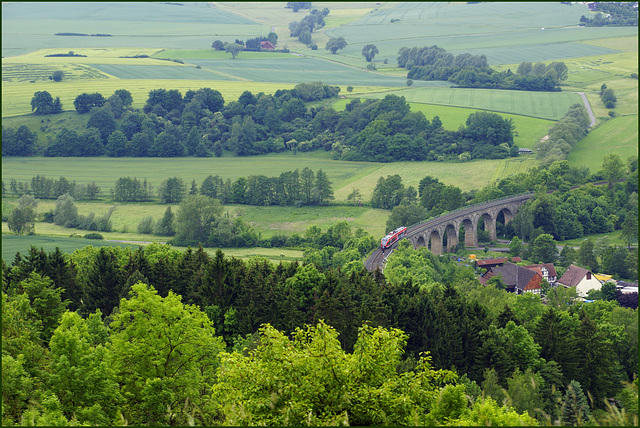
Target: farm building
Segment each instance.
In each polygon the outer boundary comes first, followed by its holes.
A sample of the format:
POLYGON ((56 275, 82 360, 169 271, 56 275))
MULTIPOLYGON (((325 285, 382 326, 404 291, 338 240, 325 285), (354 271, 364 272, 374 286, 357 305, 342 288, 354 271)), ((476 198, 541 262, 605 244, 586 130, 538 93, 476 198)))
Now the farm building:
POLYGON ((588 292, 591 290, 601 290, 602 282, 596 278, 594 274, 586 269, 576 266, 572 264, 562 277, 556 282, 567 287, 576 287, 576 290, 579 296, 586 297, 588 292))
POLYGON ((496 266, 500 266, 504 265, 507 261, 518 262, 522 261, 520 257, 514 257, 510 258, 498 258, 492 259, 476 260, 476 267, 479 268, 489 269, 496 266))
POLYGON ((261 49, 264 50, 274 50, 275 48, 275 46, 269 41, 261 41, 261 49))
POLYGON ((543 278, 540 272, 535 269, 529 269, 507 261, 503 266, 494 266, 478 280, 484 285, 491 277, 500 276, 503 282, 506 286, 506 290, 518 294, 522 294, 526 292, 530 292, 536 294, 541 294, 542 289, 541 285, 543 278))

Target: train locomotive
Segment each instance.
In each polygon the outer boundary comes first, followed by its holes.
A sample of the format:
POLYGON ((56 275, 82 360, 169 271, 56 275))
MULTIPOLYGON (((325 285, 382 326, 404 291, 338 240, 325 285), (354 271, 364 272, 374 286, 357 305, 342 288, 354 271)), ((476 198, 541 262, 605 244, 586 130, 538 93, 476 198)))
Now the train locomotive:
POLYGON ((395 243, 399 241, 400 239, 404 238, 407 228, 403 226, 396 229, 388 233, 386 236, 381 239, 380 247, 384 250, 391 247, 395 243))

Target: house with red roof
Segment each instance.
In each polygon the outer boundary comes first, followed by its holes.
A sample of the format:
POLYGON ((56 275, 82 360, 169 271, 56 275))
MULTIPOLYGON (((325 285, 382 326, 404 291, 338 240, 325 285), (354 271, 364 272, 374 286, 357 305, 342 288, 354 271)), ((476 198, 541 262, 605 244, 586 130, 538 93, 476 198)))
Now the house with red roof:
POLYGON ((261 49, 264 50, 275 50, 275 46, 269 41, 261 41, 261 49))
POLYGON ((526 292, 530 292, 536 294, 541 294, 542 290, 541 285, 543 278, 542 274, 535 269, 529 269, 507 261, 504 265, 491 267, 479 280, 484 286, 491 277, 499 276, 506 287, 506 290, 518 294, 522 294, 526 292))

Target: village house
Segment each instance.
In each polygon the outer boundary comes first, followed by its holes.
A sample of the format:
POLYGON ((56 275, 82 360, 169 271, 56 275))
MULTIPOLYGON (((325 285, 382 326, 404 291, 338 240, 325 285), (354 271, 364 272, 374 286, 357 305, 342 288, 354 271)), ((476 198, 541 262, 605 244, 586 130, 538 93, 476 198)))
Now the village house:
POLYGON ((557 280, 557 283, 566 287, 576 287, 577 294, 581 297, 587 297, 587 293, 591 290, 600 290, 602 283, 592 272, 586 269, 576 266, 572 264, 560 279, 557 280))
POLYGON ((479 280, 484 286, 491 277, 500 276, 508 291, 520 294, 527 292, 537 294, 541 294, 542 290, 541 285, 543 278, 542 274, 537 269, 529 269, 507 261, 504 265, 491 267, 489 271, 484 274, 479 280))
POLYGON ((543 278, 551 285, 555 285, 557 279, 557 275, 555 267, 552 263, 545 263, 541 264, 529 265, 523 267, 534 270, 540 273, 543 278))

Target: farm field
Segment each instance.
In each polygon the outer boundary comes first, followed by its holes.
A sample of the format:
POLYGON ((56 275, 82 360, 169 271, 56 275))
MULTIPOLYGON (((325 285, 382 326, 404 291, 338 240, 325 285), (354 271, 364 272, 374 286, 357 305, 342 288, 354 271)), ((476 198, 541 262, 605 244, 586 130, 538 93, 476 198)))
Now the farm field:
MULTIPOLYGON (((395 93, 405 97, 408 103, 435 104, 450 106, 467 107, 546 119, 556 120, 562 117, 571 105, 582 102, 578 94, 563 92, 537 92, 484 89, 454 88, 410 88, 395 93)), ((367 94, 366 98, 384 98, 387 93, 367 94)))
POLYGON ((29 250, 32 245, 38 248, 42 248, 47 252, 54 251, 57 246, 64 252, 71 254, 77 249, 90 245, 95 247, 110 246, 120 246, 122 247, 133 246, 129 244, 118 243, 80 238, 76 238, 66 237, 58 237, 38 235, 23 236, 19 236, 9 233, 6 223, 2 223, 3 230, 2 239, 2 258, 7 263, 11 263, 18 251, 24 256, 29 250))
MULTIPOLYGON (((305 57, 278 58, 274 59, 268 58, 258 60, 242 58, 240 54, 236 59, 188 59, 189 63, 203 68, 198 70, 192 67, 165 67, 163 71, 160 66, 110 65, 93 65, 99 70, 121 79, 134 79, 167 78, 160 73, 170 73, 171 78, 180 79, 193 79, 194 74, 203 80, 211 79, 224 80, 230 79, 243 80, 254 82, 268 82, 295 83, 314 81, 321 81, 326 84, 346 85, 357 82, 361 85, 402 87, 406 86, 406 79, 367 71, 359 68, 349 67, 333 62, 305 57)), ((451 86, 446 82, 416 82, 416 86, 451 86)))
POLYGON ((199 185, 209 175, 218 175, 223 178, 234 180, 242 176, 255 175, 278 176, 281 172, 308 167, 314 171, 321 169, 326 173, 332 185, 337 201, 346 201, 348 194, 355 188, 359 188, 364 200, 369 200, 380 176, 399 174, 402 178, 405 186, 412 185, 416 187, 422 178, 429 175, 447 184, 454 184, 464 191, 480 188, 499 177, 494 177, 495 170, 504 170, 501 164, 515 161, 519 166, 516 172, 522 172, 535 164, 527 158, 495 160, 478 160, 462 164, 435 162, 412 162, 378 163, 337 161, 319 157, 317 153, 327 156, 322 152, 315 152, 308 155, 300 153, 296 156, 286 153, 256 157, 188 158, 88 158, 2 157, 2 180, 6 183, 12 178, 21 181, 30 181, 36 174, 51 178, 63 177, 83 185, 94 182, 105 192, 112 188, 119 177, 136 177, 141 180, 146 178, 155 189, 166 178, 176 176, 182 178, 189 185, 193 179, 199 185))
POLYGON ((341 56, 362 61, 360 51, 363 45, 374 40, 380 52, 378 57, 394 59, 400 47, 426 46, 437 45, 455 54, 466 52, 473 54, 485 54, 492 65, 557 59, 616 52, 615 48, 575 43, 586 40, 633 35, 637 35, 637 28, 624 27, 612 28, 577 27, 581 15, 590 15, 586 5, 568 5, 532 2, 526 3, 482 3, 478 4, 425 2, 421 3, 400 3, 391 8, 378 8, 361 18, 338 27, 326 29, 325 34, 330 37, 344 37, 350 45, 341 52, 341 56), (400 21, 390 25, 392 18, 400 21), (462 20, 466 25, 460 26, 462 20))
MULTIPOLYGON (((38 249, 43 248, 45 252, 54 251, 56 247, 60 247, 61 251, 71 254, 77 249, 83 248, 90 245, 97 248, 104 246, 113 246, 128 247, 134 249, 143 244, 115 242, 66 237, 37 235, 25 236, 18 236, 6 233, 5 229, 7 225, 3 224, 2 244, 2 258, 9 264, 14 258, 16 253, 19 252, 23 255, 27 253, 32 245, 37 247, 38 249)), ((298 250, 271 248, 223 248, 222 250, 227 257, 233 257, 245 259, 257 257, 267 258, 273 263, 278 263, 281 261, 301 261, 303 258, 303 252, 298 250)), ((205 248, 204 251, 213 256, 218 249, 214 248, 205 248)), ((187 249, 182 247, 171 247, 175 249, 182 250, 187 249)))
POLYGON ((82 4, 60 3, 3 3, 2 10, 3 44, 3 57, 16 55, 38 49, 45 46, 56 48, 81 48, 85 47, 104 48, 116 46, 125 47, 204 48, 210 47, 213 36, 224 37, 226 41, 232 41, 237 37, 245 38, 268 34, 270 27, 232 13, 226 12, 207 3, 190 3, 183 5, 164 3, 122 3, 116 9, 108 4, 87 2, 82 4), (68 32, 92 34, 111 34, 111 37, 53 36, 62 32, 68 32))
POLYGON ((617 117, 609 120, 598 127, 591 132, 583 140, 579 141, 570 154, 568 159, 572 165, 589 167, 593 172, 602 168, 602 158, 606 155, 612 152, 617 153, 624 162, 629 156, 638 155, 638 115, 617 117))

